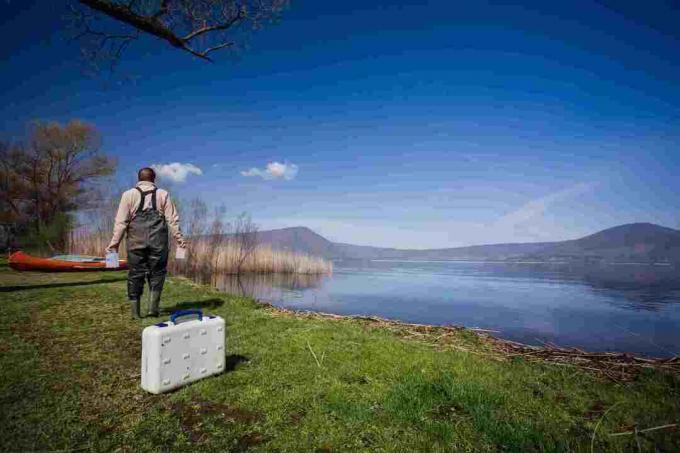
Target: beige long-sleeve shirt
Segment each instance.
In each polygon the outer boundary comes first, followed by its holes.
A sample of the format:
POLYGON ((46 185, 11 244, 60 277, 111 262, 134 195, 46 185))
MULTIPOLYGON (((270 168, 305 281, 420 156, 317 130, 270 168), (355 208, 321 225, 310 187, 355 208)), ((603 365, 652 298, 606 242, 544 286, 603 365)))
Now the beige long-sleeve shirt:
MULTIPOLYGON (((117 249, 127 229, 129 223, 136 215, 141 199, 141 195, 137 189, 133 188, 123 193, 117 212, 112 238, 107 250, 117 249)), ((180 228, 179 221, 179 216, 177 211, 169 196, 168 192, 162 189, 157 189, 156 196, 156 203, 158 211, 163 214, 170 229, 172 235, 180 246, 184 247, 186 243, 180 228)), ((155 184, 147 181, 140 181, 135 186, 144 191, 150 191, 157 187, 155 184)), ((144 200, 143 210, 151 208, 151 194, 148 194, 144 200)))

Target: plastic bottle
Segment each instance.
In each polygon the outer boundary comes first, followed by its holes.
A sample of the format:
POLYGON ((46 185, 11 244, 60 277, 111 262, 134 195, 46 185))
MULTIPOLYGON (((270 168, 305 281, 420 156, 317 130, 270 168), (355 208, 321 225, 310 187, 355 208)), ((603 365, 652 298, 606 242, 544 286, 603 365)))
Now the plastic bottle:
POLYGON ((118 268, 119 266, 119 256, 118 252, 108 252, 105 259, 106 261, 106 268, 118 268))

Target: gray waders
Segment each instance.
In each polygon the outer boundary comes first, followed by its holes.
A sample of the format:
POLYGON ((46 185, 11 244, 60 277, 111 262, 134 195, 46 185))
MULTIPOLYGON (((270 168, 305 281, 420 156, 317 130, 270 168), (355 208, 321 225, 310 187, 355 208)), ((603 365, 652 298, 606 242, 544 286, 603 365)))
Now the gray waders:
POLYGON ((145 280, 148 281, 150 296, 149 316, 158 316, 160 299, 166 275, 169 250, 168 237, 168 227, 164 216, 157 210, 156 201, 156 189, 145 192, 137 188, 141 196, 141 200, 135 216, 130 222, 127 229, 127 249, 129 270, 127 285, 128 298, 130 302, 133 319, 141 317, 140 310, 140 301, 143 293, 145 280), (151 209, 143 210, 145 197, 151 194, 151 209))

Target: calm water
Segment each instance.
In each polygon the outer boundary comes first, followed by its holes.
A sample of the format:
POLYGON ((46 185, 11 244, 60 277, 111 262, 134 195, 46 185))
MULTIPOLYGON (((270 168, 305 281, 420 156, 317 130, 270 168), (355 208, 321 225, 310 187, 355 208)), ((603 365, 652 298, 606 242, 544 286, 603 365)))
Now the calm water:
POLYGON ((549 341, 559 345, 580 347, 590 350, 624 351, 655 356, 672 356, 680 353, 680 269, 672 266, 632 265, 603 265, 584 267, 562 264, 527 263, 414 262, 372 262, 359 264, 339 263, 332 276, 276 276, 222 277, 216 284, 225 291, 249 296, 284 307, 344 314, 373 315, 418 323, 451 324, 497 330, 501 337, 532 344, 549 341))

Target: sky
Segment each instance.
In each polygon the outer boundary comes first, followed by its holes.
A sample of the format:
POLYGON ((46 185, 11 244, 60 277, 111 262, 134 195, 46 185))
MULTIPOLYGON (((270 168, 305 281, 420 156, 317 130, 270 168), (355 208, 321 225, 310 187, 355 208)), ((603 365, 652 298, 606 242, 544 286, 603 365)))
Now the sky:
POLYGON ((237 54, 215 54, 215 64, 200 61, 150 37, 130 45, 115 73, 92 75, 84 71, 78 43, 72 41, 65 22, 66 1, 3 0, 0 4, 0 29, 7 38, 0 43, 0 140, 22 140, 32 120, 67 122, 74 117, 94 124, 103 136, 102 151, 119 158, 115 186, 130 185, 138 168, 154 164, 177 199, 202 198, 212 205, 224 205, 229 216, 247 210, 261 229, 306 226, 336 242, 403 248, 432 248, 508 242, 528 242, 573 239, 624 223, 651 222, 680 229, 680 13, 680 4, 660 1, 636 2, 329 1, 294 0, 279 22, 255 33, 237 54))

